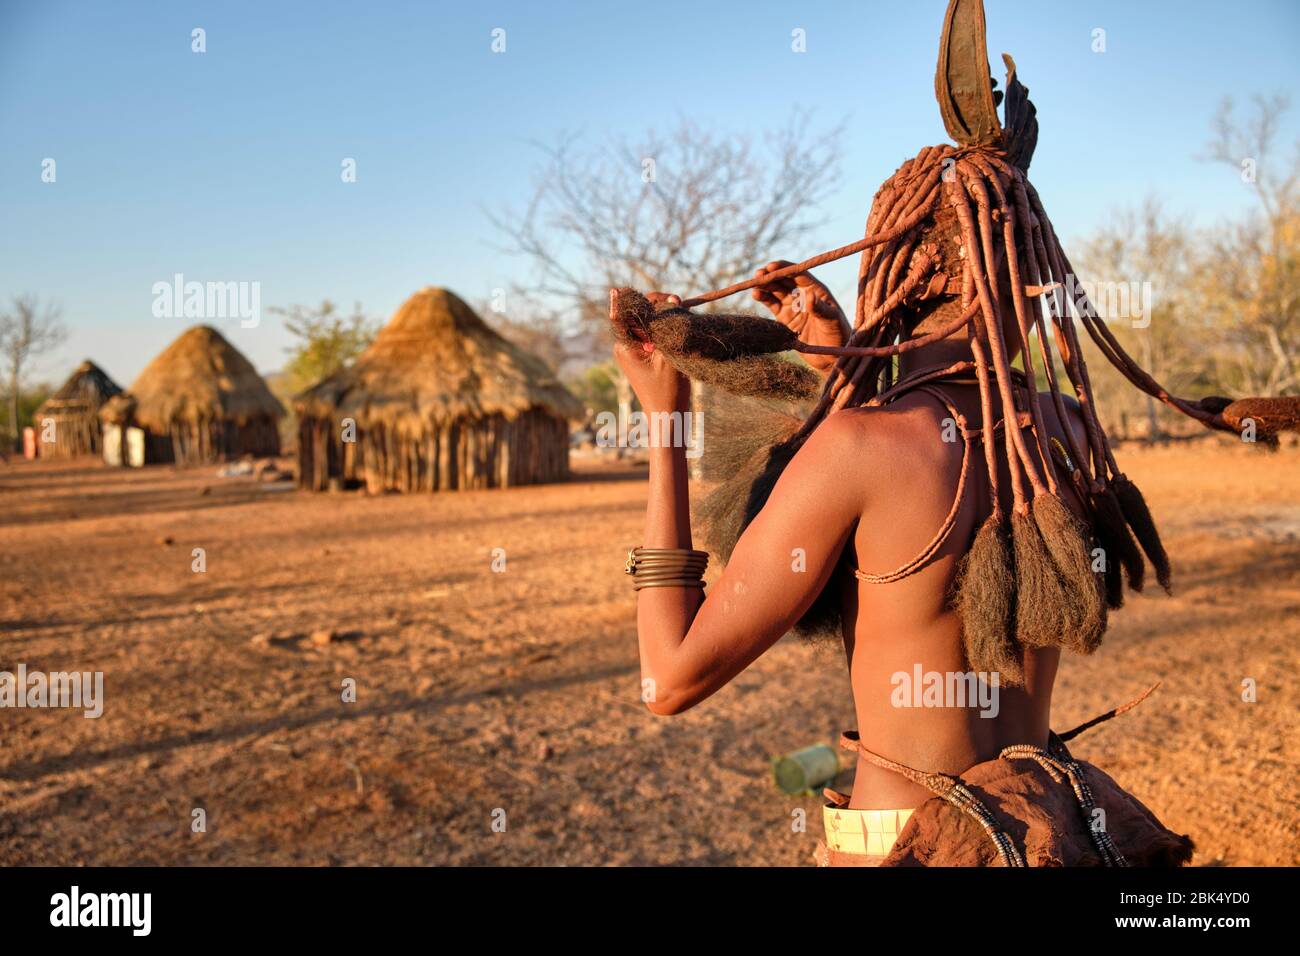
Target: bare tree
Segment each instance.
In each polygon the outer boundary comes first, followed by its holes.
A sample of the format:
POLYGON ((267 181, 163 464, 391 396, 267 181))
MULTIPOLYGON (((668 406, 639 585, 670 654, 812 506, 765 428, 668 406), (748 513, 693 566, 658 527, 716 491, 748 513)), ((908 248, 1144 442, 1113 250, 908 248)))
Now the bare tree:
POLYGON ((20 433, 19 412, 20 393, 24 374, 31 360, 51 350, 64 340, 66 331, 60 320, 60 310, 50 303, 42 307, 35 295, 26 295, 13 298, 11 310, 0 316, 0 352, 5 362, 8 375, 8 412, 11 447, 18 450, 20 433))
POLYGON ((1273 394, 1300 389, 1300 143, 1283 156, 1277 146, 1279 118, 1291 105, 1285 96, 1255 97, 1253 115, 1241 122, 1235 120, 1232 100, 1225 100, 1214 120, 1207 158, 1232 166, 1257 198, 1258 212, 1241 223, 1214 232, 1203 265, 1201 297, 1208 315, 1223 332, 1228 351, 1224 373, 1230 384, 1252 394, 1273 394), (1264 365, 1258 360, 1262 354, 1271 357, 1264 365))
MULTIPOLYGON (((491 216, 506 239, 506 251, 527 257, 534 267, 536 281, 530 288, 513 290, 515 296, 528 302, 530 314, 555 316, 571 357, 587 365, 609 355, 608 289, 623 286, 689 295, 725 284, 798 247, 798 242, 819 224, 813 212, 838 182, 838 128, 814 133, 807 115, 793 114, 785 126, 756 139, 710 130, 684 119, 666 136, 651 132, 637 142, 615 137, 590 148, 571 136, 541 147, 545 160, 537 176, 533 195, 526 209, 491 216)), ((619 409, 629 411, 633 395, 623 373, 615 365, 613 375, 619 409)), ((693 383, 692 402, 699 409, 703 399, 701 386, 693 383)))
MULTIPOLYGON (((1190 288, 1196 239, 1188 223, 1168 215, 1159 199, 1150 196, 1140 207, 1119 210, 1109 218, 1107 224, 1083 242, 1077 259, 1087 278, 1106 283, 1148 283, 1152 293, 1149 314, 1111 322, 1112 331, 1150 374, 1180 394, 1206 385, 1202 373, 1208 348, 1203 327, 1199 331, 1190 288)), ((1141 395, 1127 385, 1114 370, 1102 362, 1095 373, 1106 409, 1117 409, 1123 414, 1141 409, 1147 420, 1147 436, 1153 440, 1162 437, 1160 403, 1151 396, 1141 395)))
POLYGON ((560 374, 569 355, 571 334, 564 329, 561 315, 553 311, 539 312, 535 309, 536 303, 523 303, 529 310, 521 315, 518 311, 522 304, 517 302, 515 314, 507 315, 499 307, 500 299, 475 302, 476 311, 487 319, 492 328, 509 341, 539 358, 555 373, 560 374))
POLYGON ((535 314, 562 314, 569 342, 587 361, 607 353, 611 344, 606 320, 609 287, 625 286, 690 295, 746 276, 777 254, 803 251, 797 243, 819 224, 813 213, 838 182, 837 129, 814 133, 805 115, 760 139, 717 132, 683 120, 667 136, 651 132, 637 142, 616 138, 588 147, 572 136, 541 147, 544 159, 527 209, 490 214, 506 240, 506 251, 526 257, 534 266, 536 282, 513 294, 546 304, 527 310, 535 314))

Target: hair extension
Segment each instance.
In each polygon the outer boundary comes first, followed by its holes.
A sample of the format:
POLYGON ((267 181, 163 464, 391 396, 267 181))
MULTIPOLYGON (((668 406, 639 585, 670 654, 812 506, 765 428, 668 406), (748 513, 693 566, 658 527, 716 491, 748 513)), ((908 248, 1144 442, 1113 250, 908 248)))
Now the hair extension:
POLYGON ((1014 597, 1016 590, 1004 518, 999 514, 990 514, 978 530, 967 553, 963 557, 955 584, 955 606, 962 619, 964 648, 967 660, 973 670, 1000 674, 1000 681, 1007 686, 1023 685, 1022 650, 1009 623, 1015 618, 1014 597))
POLYGON ((1103 584, 1107 608, 1113 610, 1121 608, 1124 603, 1124 572, 1121 562, 1109 559, 1107 549, 1100 536, 1094 533, 1093 540, 1097 550, 1101 551, 1103 584))
MULTIPOLYGON (((998 665, 996 669, 1009 686, 1016 686, 1024 680, 1020 664, 1021 651, 1014 632, 1017 593, 1016 580, 1008 538, 1009 530, 1001 503, 996 448, 989 428, 993 418, 993 400, 983 342, 978 334, 970 339, 980 391, 986 469, 990 495, 990 513, 973 540, 956 582, 959 596, 956 606, 962 619, 968 659, 975 670, 991 670, 989 666, 980 667, 975 660, 998 665)), ((972 280, 963 282, 963 302, 967 296, 974 302, 975 294, 972 280)))
POLYGON ((1216 410, 1216 418, 1222 421, 1230 430, 1240 434, 1245 431, 1247 421, 1256 427, 1256 440, 1276 449, 1278 442, 1278 434, 1283 431, 1300 431, 1300 397, 1288 396, 1286 397, 1251 398, 1234 401, 1223 399, 1228 404, 1216 410))
POLYGON ((744 356, 730 361, 664 351, 669 362, 687 377, 718 387, 736 396, 768 397, 795 401, 812 398, 816 393, 818 378, 808 366, 772 356, 744 356))
MULTIPOLYGON (((1010 517, 1016 591, 1014 622, 1016 640, 1027 646, 1051 646, 1061 642, 1070 625, 1069 595, 1033 514, 1024 486, 1028 483, 1035 498, 1048 492, 1023 441, 1017 413, 1007 349, 1003 341, 997 289, 981 266, 994 261, 990 203, 981 182, 966 180, 967 187, 975 194, 977 209, 974 214, 955 181, 950 182, 949 196, 958 216, 965 241, 966 258, 982 308, 983 334, 991 349, 998 393, 1002 401, 1003 443, 1011 475, 1014 504, 1010 517)), ((994 441, 994 432, 985 430, 986 442, 994 441)))
POLYGON ((1033 504, 1034 518, 1065 592, 1065 602, 1063 606, 1064 625, 1059 641, 1068 648, 1081 653, 1090 653, 1100 645, 1107 621, 1107 610, 1104 585, 1092 569, 1088 549, 1089 531, 1056 495, 1035 497, 1033 504))
POLYGON ((1103 553, 1103 559, 1108 567, 1112 564, 1122 568, 1129 585, 1134 591, 1142 592, 1145 581, 1145 565, 1142 554, 1134 540, 1115 494, 1109 486, 1089 495, 1089 503, 1094 522, 1094 530, 1103 553))
POLYGON ((1114 479, 1113 486, 1122 514, 1154 568, 1158 581, 1166 593, 1172 593, 1170 562, 1148 507, 1138 487, 1120 472, 1114 479))
POLYGON ((726 361, 744 357, 792 350, 798 341, 796 334, 787 326, 751 315, 693 314, 685 308, 672 306, 655 309, 647 298, 630 289, 617 290, 615 309, 616 321, 624 341, 651 341, 664 352, 726 361))
POLYGON ((782 324, 749 315, 695 315, 680 306, 656 310, 644 296, 631 289, 618 289, 611 294, 611 318, 618 338, 625 343, 652 342, 675 368, 687 377, 718 387, 734 395, 801 400, 815 395, 819 379, 806 364, 788 361, 773 354, 793 348, 798 339, 794 332, 782 324))
MULTIPOLYGON (((1079 652, 1089 653, 1098 646, 1105 629, 1106 611, 1102 589, 1088 559, 1089 531, 1068 509, 1059 496, 1054 466, 1048 443, 1049 435, 1036 397, 1030 394, 1028 402, 1037 442, 1036 450, 1048 485, 1047 493, 1037 493, 1032 502, 1032 513, 1038 530, 1050 555, 1065 594, 1061 607, 1059 642, 1079 652)), ((996 195, 1002 220, 1004 246, 1021 350, 1027 378, 1032 384, 1035 374, 1030 332, 1030 310, 1024 294, 1025 285, 1020 268, 1019 250, 1020 240, 1028 240, 1029 234, 1021 221, 1022 235, 1016 236, 1016 219, 1007 203, 1004 189, 994 174, 988 180, 996 195)), ((1069 434, 1068 419, 1061 415, 1063 430, 1069 434)), ((991 165, 974 156, 976 163, 986 169, 991 165)), ((1050 366, 1050 353, 1044 352, 1044 363, 1050 366)), ((1054 377, 1048 374, 1049 387, 1054 377)))

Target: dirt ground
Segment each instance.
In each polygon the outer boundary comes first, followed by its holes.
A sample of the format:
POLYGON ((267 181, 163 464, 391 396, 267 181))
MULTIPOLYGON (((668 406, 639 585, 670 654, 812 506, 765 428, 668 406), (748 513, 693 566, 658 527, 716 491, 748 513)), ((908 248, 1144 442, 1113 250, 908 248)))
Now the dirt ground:
MULTIPOLYGON (((109 470, 95 463, 0 465, 0 671, 104 671, 106 705, 99 720, 64 710, 0 709, 0 864, 808 864, 815 836, 792 831, 793 810, 803 807, 816 830, 817 799, 784 797, 769 782, 770 756, 835 737, 853 718, 841 659, 786 639, 714 699, 678 719, 654 718, 639 703, 633 600, 621 570, 626 547, 638 538, 644 503, 643 471, 589 466, 566 485, 417 497, 313 494, 202 470, 109 470), (193 810, 205 810, 207 832, 192 832, 193 810), (206 572, 193 572, 194 548, 205 549, 206 572), (356 702, 342 701, 344 680, 355 680, 356 702), (505 571, 492 570, 497 548, 504 549, 505 571)), ((1081 738, 1074 752, 1103 766, 1179 831, 1193 834, 1202 866, 1300 863, 1300 666, 1300 449, 1271 454, 1212 439, 1160 449, 1122 448, 1120 461, 1144 489, 1175 562, 1176 597, 1132 596, 1096 656, 1063 660, 1054 723, 1064 729, 1163 680, 1163 687, 1139 709, 1081 738), (1242 702, 1242 681, 1257 683, 1258 702, 1242 702)))

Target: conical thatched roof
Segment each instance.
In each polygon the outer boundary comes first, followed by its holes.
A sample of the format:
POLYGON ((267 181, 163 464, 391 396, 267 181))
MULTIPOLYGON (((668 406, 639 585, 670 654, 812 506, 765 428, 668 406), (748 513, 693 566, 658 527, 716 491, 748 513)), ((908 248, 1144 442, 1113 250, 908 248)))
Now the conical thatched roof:
POLYGON ((531 408, 541 408, 560 418, 579 418, 585 410, 540 359, 492 331, 466 303, 447 289, 426 287, 410 297, 354 363, 297 396, 298 411, 311 417, 352 417, 362 429, 372 424, 391 425, 410 433, 465 417, 479 418, 498 413, 511 420, 531 408))
POLYGON ((129 420, 151 431, 165 432, 172 422, 193 422, 227 420, 242 424, 256 418, 283 416, 284 409, 248 360, 214 328, 204 325, 189 328, 150 362, 127 391, 108 402, 100 414, 105 421, 121 422, 129 420))
POLYGON ((122 392, 122 388, 91 360, 85 360, 76 369, 63 385, 39 406, 33 417, 37 420, 46 415, 57 413, 94 412, 109 399, 122 392))

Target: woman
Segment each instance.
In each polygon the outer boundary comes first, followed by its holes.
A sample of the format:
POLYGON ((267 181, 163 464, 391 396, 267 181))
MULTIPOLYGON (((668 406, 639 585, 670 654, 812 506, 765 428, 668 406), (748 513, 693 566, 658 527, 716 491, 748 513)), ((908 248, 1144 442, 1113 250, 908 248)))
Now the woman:
POLYGON ((1140 491, 1120 470, 1101 424, 1080 342, 1080 326, 1131 384, 1212 429, 1251 434, 1266 443, 1300 423, 1297 399, 1186 399, 1172 395, 1131 359, 1073 281, 1073 270, 1027 173, 1037 139, 1036 111, 1009 55, 1003 118, 987 67, 982 3, 949 0, 935 87, 946 128, 957 144, 928 147, 902 165, 875 195, 864 240, 799 264, 772 262, 749 281, 691 299, 613 289, 610 315, 620 342, 615 352, 653 426, 645 536, 627 559, 638 601, 638 637, 648 706, 657 715, 679 714, 719 690, 792 628, 805 635, 832 634, 843 642, 861 735, 846 734, 843 743, 860 755, 851 798, 828 791, 825 864, 1181 865, 1192 857, 1192 840, 1173 833, 1104 773, 1069 754, 1067 740, 1138 701, 1058 735, 1050 727, 1051 693, 1063 649, 1090 654, 1102 641, 1109 611, 1122 605, 1125 585, 1141 591, 1148 559, 1161 586, 1170 587, 1170 564, 1140 491), (708 554, 694 547, 684 451, 662 430, 689 405, 685 373, 739 396, 808 400, 812 408, 719 485, 705 504, 711 549, 728 562, 706 597, 702 582, 708 554), (861 250, 853 328, 829 292, 807 269, 861 250), (779 320, 696 314, 689 308, 748 288, 779 320), (818 374, 774 356, 793 348, 818 374))
MULTIPOLYGON (((679 714, 716 692, 797 624, 823 592, 840 593, 842 633, 862 739, 850 810, 886 810, 866 817, 885 834, 852 843, 875 853, 838 852, 835 831, 828 835, 827 861, 873 864, 883 861, 913 811, 938 792, 923 774, 960 774, 1019 744, 1050 752, 1049 714, 1061 645, 1046 641, 1012 644, 977 661, 992 668, 970 676, 997 695, 996 707, 946 699, 937 706, 898 706, 898 675, 959 675, 970 674, 973 655, 955 588, 976 534, 996 510, 1013 515, 1018 481, 1010 455, 984 455, 993 471, 975 467, 978 445, 991 452, 1006 430, 979 381, 996 371, 977 361, 989 330, 970 320, 951 335, 926 342, 967 313, 975 299, 968 280, 927 298, 904 298, 890 313, 886 338, 921 344, 898 355, 897 380, 883 389, 862 389, 874 404, 835 410, 811 429, 738 541, 724 571, 705 598, 690 522, 685 449, 662 436, 651 443, 649 496, 637 601, 638 638, 649 707, 656 714, 679 714)), ((761 270, 753 295, 808 346, 841 350, 850 339, 849 325, 827 288, 808 274, 776 262, 761 270)), ((647 333, 616 346, 617 357, 651 422, 688 410, 689 382, 647 333)), ((1079 808, 1064 802, 1072 839, 1028 848, 1023 834, 1011 856, 996 842, 974 841, 946 816, 931 826, 952 836, 944 861, 1012 860, 1036 849, 1035 862, 1109 862, 1079 818, 1079 808)), ((1089 766, 1095 790, 1104 790, 1113 805, 1101 809, 1139 825, 1141 839, 1167 862, 1190 858, 1191 842, 1168 832, 1137 802, 1089 766)), ((1042 393, 1025 424, 1040 422, 1055 447, 1088 447, 1088 433, 1077 407, 1042 393)), ((965 256, 947 208, 936 202, 915 230, 915 244, 951 266, 965 256)), ((1081 524, 1088 514, 1087 487, 1075 482, 1069 454, 1052 458, 1063 500, 1081 524)), ((1008 270, 988 289, 1003 342, 1018 341, 1008 270)), ((936 148, 901 168, 892 186, 937 170, 947 148, 936 148)), ((809 364, 831 379, 850 356, 809 353, 809 364)), ((1023 808, 990 806, 978 814, 1009 814, 1001 830, 1025 830, 1023 808)), ((681 312, 677 297, 653 293, 654 320, 681 312)), ((948 793, 940 800, 955 809, 965 797, 948 793)), ((1004 376, 1019 389, 1025 382, 1011 371, 1004 376)), ((1008 347, 1001 368, 1018 353, 1008 347)), ((891 299, 887 284, 877 298, 891 299)))

